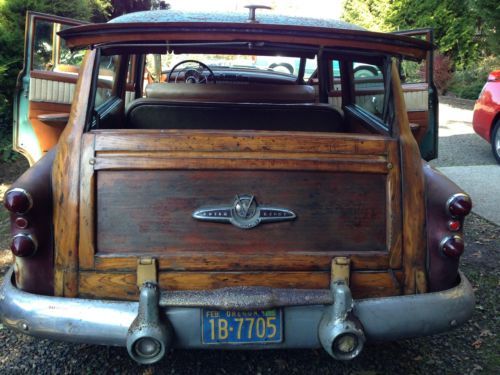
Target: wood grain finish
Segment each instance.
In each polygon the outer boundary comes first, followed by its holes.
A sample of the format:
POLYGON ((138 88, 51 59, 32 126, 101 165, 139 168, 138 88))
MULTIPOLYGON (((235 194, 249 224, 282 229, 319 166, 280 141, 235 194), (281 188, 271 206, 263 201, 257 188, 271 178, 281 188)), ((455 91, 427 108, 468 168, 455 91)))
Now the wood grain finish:
MULTIPOLYGON (((211 252, 222 251, 239 253, 246 252, 255 253, 277 251, 348 251, 354 249, 358 251, 386 251, 386 175, 371 173, 328 173, 295 171, 287 170, 259 171, 258 166, 250 171, 205 171, 201 170, 185 171, 98 171, 97 179, 97 252, 107 254, 118 253, 135 255, 144 251, 154 254, 173 251, 211 252), (298 216, 294 221, 264 224, 250 230, 242 230, 229 224, 203 222, 192 218, 192 212, 203 206, 231 206, 237 194, 252 194, 260 205, 282 207, 293 210, 298 216)), ((183 163, 178 162, 179 168, 184 169, 183 163)))
POLYGON ((82 151, 80 171, 80 200, 79 223, 79 268, 94 268, 94 259, 93 254, 95 254, 95 224, 94 220, 95 214, 95 177, 93 165, 94 149, 94 144, 95 136, 92 134, 84 134, 82 141, 82 151))
POLYGON ((75 297, 78 293, 78 239, 79 217, 80 159, 81 139, 83 132, 88 104, 91 78, 95 56, 95 50, 87 53, 84 59, 68 123, 60 138, 57 148, 52 174, 54 212, 55 258, 54 293, 59 296, 75 297))
POLYGON ((40 116, 47 114, 58 113, 70 113, 71 106, 67 104, 50 103, 34 102, 30 102, 28 117, 31 124, 34 130, 42 152, 45 153, 57 144, 59 138, 63 131, 66 124, 60 125, 49 125, 43 121, 40 120, 40 116))
MULTIPOLYGON (((366 252, 362 253, 357 251, 341 252, 332 251, 326 252, 261 252, 252 254, 246 253, 224 252, 175 252, 171 251, 166 253, 156 254, 146 251, 141 256, 150 257, 157 256, 160 271, 244 271, 248 270, 257 271, 329 271, 331 267, 331 261, 333 257, 342 256, 348 256, 351 261, 351 267, 355 270, 384 270, 389 268, 389 260, 387 252, 366 252)), ((98 254, 95 258, 95 269, 101 271, 121 271, 136 272, 137 262, 135 257, 126 256, 117 252, 116 254, 98 254)), ((92 270, 94 265, 88 268, 81 266, 86 270, 92 270)))
POLYGON ((393 129, 400 141, 401 165, 401 180, 404 197, 402 204, 403 230, 403 268, 405 277, 404 284, 404 292, 407 294, 422 293, 426 292, 425 258, 426 254, 425 219, 425 201, 424 178, 420 153, 416 141, 411 132, 406 108, 400 82, 396 61, 392 63, 392 87, 394 94, 396 125, 393 129))
POLYGON ((234 285, 265 285, 275 287, 327 287, 332 257, 343 255, 350 256, 353 270, 380 270, 380 272, 355 278, 358 296, 400 294, 400 284, 387 269, 401 267, 401 233, 398 146, 395 141, 383 136, 308 133, 266 132, 197 131, 101 130, 84 136, 85 149, 91 149, 91 136, 95 150, 85 152, 82 158, 82 178, 96 183, 81 182, 81 202, 96 199, 97 213, 82 208, 80 215, 80 296, 136 299, 135 275, 137 256, 152 256, 158 259, 161 284, 175 289, 193 289, 216 288, 234 285), (206 203, 231 204, 235 190, 263 197, 262 204, 273 204, 300 210, 301 223, 308 220, 307 231, 294 229, 300 222, 266 224, 245 232, 228 224, 216 224, 193 221, 191 211, 206 203), (312 214, 324 215, 315 221, 312 214), (317 170, 323 165, 328 166, 323 172, 317 170))
POLYGON ((355 30, 322 28, 281 25, 239 23, 179 22, 164 23, 156 22, 154 26, 155 30, 151 32, 151 24, 146 23, 121 23, 92 25, 74 28, 70 31, 62 31, 62 35, 66 40, 68 47, 87 46, 112 42, 152 41, 171 42, 191 41, 220 42, 240 41, 290 43, 292 37, 293 43, 318 47, 343 47, 366 50, 418 58, 425 58, 427 50, 433 47, 430 44, 414 39, 394 35, 355 30), (82 29, 86 29, 85 33, 79 34, 82 29))
MULTIPOLYGON (((195 272, 165 272, 159 274, 159 285, 162 290, 206 290, 249 285, 282 288, 313 289, 328 289, 330 281, 330 271, 326 272, 195 272)), ((136 276, 132 273, 110 273, 81 271, 80 276, 80 293, 82 297, 123 299, 130 300, 138 300, 138 289, 136 285, 136 276)), ((399 295, 401 291, 400 281, 402 277, 401 272, 384 272, 352 272, 350 282, 353 298, 361 298, 399 295)))

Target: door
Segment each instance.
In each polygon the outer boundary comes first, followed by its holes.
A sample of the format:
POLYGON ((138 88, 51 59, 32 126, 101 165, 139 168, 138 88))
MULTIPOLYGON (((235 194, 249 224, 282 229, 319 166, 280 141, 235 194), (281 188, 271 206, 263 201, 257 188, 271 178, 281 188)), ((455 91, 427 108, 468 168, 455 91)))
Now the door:
MULTIPOLYGON (((410 124, 414 135, 420 147, 422 158, 428 161, 437 158, 438 154, 438 94, 433 82, 433 50, 428 51, 426 59, 420 62, 410 60, 403 58, 400 63, 400 73, 402 80, 402 85, 410 124)), ((433 43, 433 33, 432 29, 420 29, 414 30, 395 32, 395 34, 409 36, 421 39, 433 43)))
POLYGON ((18 77, 17 88, 14 100, 14 128, 13 149, 23 154, 32 165, 55 145, 68 120, 80 65, 83 59, 84 51, 70 51, 57 34, 60 30, 73 26, 79 25, 85 22, 61 17, 28 11, 26 17, 25 48, 24 67, 18 77))

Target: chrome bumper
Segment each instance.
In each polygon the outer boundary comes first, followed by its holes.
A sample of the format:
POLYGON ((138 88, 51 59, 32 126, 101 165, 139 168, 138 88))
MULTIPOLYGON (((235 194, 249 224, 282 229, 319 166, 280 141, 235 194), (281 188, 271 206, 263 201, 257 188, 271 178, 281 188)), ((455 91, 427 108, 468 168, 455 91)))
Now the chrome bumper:
MULTIPOLYGON (((15 330, 38 337, 76 342, 120 346, 126 346, 127 333, 138 312, 138 302, 126 302, 45 296, 26 293, 16 288, 12 281, 12 268, 7 273, 0 289, 0 316, 4 325, 15 330)), ((472 314, 474 305, 474 295, 470 284, 464 275, 460 272, 460 283, 455 287, 445 291, 415 295, 365 299, 354 301, 353 315, 361 322, 367 340, 375 341, 392 340, 429 335, 447 331, 467 321, 472 314)), ((318 336, 318 328, 325 311, 329 306, 321 305, 309 305, 307 306, 288 306, 283 308, 284 339, 282 343, 261 345, 241 345, 237 348, 315 348, 321 346, 318 336)), ((173 346, 184 348, 208 348, 201 341, 201 307, 162 307, 160 311, 171 324, 174 333, 173 346)), ((218 345, 217 348, 236 348, 230 345, 218 345)))

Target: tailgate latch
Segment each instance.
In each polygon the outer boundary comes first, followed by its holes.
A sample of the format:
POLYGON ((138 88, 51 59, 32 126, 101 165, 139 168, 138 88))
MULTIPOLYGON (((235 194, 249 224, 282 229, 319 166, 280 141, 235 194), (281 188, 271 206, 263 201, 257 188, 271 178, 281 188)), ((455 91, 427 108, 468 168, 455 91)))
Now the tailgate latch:
POLYGON ((137 285, 140 289, 144 283, 149 282, 157 283, 158 278, 157 277, 156 259, 149 257, 143 257, 138 259, 137 268, 137 285))
POLYGON ((332 262, 331 275, 331 283, 338 282, 344 282, 348 287, 350 276, 350 259, 346 257, 335 257, 332 262))

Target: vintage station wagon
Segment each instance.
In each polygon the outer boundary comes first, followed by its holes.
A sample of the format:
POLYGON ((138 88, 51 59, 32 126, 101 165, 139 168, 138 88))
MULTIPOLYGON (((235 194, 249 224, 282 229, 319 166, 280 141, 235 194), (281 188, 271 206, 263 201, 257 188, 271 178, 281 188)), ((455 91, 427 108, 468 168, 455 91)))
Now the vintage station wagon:
POLYGON ((335 359, 352 359, 360 353, 365 342, 415 337, 447 331, 465 322, 472 313, 474 298, 470 284, 457 267, 464 248, 463 222, 471 207, 470 196, 426 163, 437 156, 437 96, 432 81, 432 38, 430 30, 389 34, 370 32, 342 22, 283 17, 250 6, 250 15, 184 13, 166 10, 127 14, 104 24, 81 24, 72 20, 35 13, 28 13, 25 66, 20 75, 16 106, 14 147, 34 164, 6 193, 4 205, 11 212, 13 265, 0 290, 0 316, 6 326, 34 336, 78 342, 124 346, 134 360, 145 364, 158 362, 169 348, 323 348, 335 359))

